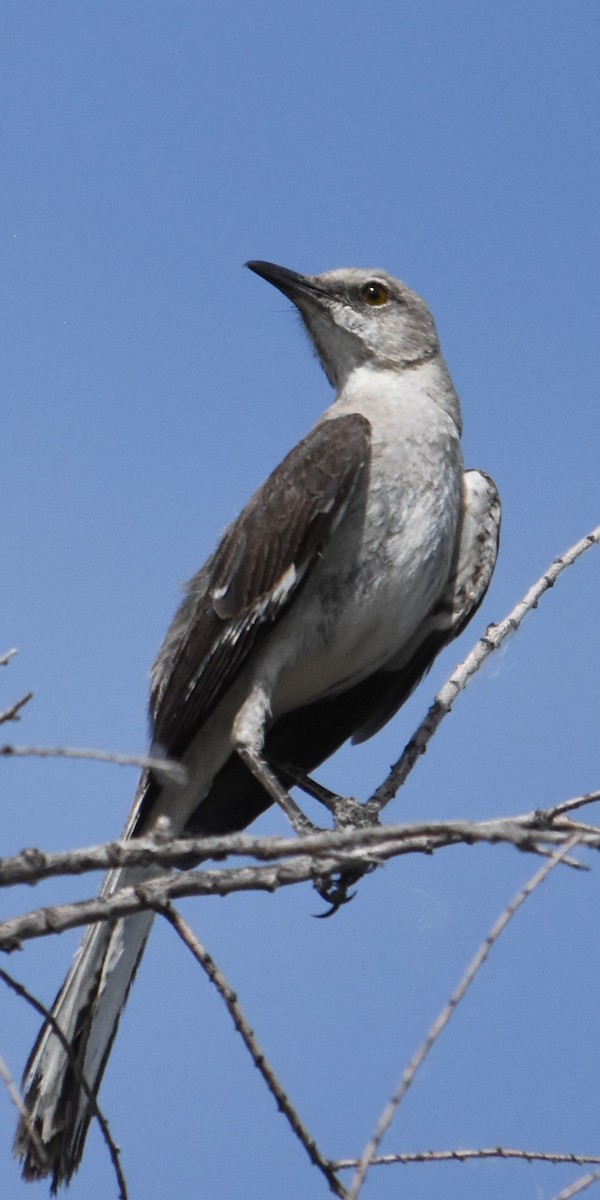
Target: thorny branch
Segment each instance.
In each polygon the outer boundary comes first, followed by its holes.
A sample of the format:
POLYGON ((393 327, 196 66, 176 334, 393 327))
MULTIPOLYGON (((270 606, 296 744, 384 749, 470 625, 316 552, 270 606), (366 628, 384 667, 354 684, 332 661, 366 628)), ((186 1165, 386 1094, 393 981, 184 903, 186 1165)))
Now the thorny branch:
MULTIPOLYGON (((558 844, 573 831, 573 823, 563 817, 565 813, 599 801, 599 790, 558 803, 552 808, 478 822, 465 820, 420 822, 342 831, 322 831, 299 838, 275 837, 255 837, 243 834, 164 840, 150 837, 123 840, 65 852, 48 852, 29 847, 13 857, 0 859, 0 887, 36 883, 52 876, 75 875, 116 867, 151 866, 170 868, 188 860, 230 857, 251 857, 264 861, 307 855, 314 856, 353 855, 354 866, 363 856, 368 863, 406 853, 431 853, 444 845, 505 842, 523 850, 540 851, 542 846, 558 844)), ((583 844, 598 849, 600 828, 590 825, 577 825, 583 844)))
POLYGON ((404 1071, 399 1086, 379 1118, 373 1134, 361 1157, 349 1190, 349 1200, 357 1200, 367 1173, 383 1139, 393 1120, 400 1105, 414 1081, 415 1076, 449 1022, 489 955, 493 947, 512 919, 527 899, 545 880, 550 873, 577 843, 578 838, 575 834, 535 873, 504 910, 479 948, 448 1002, 437 1016, 426 1037, 404 1071))
POLYGON ((409 741, 399 760, 392 768, 387 778, 375 792, 368 803, 374 813, 380 812, 395 796, 408 777, 419 757, 425 753, 431 739, 444 718, 449 714, 457 697, 464 689, 492 652, 499 648, 508 635, 518 630, 526 615, 537 608, 542 597, 553 586, 564 571, 578 560, 587 550, 600 543, 600 524, 591 532, 554 560, 543 575, 500 623, 490 625, 484 635, 443 686, 432 704, 426 717, 409 741))
MULTIPOLYGON (((63 874, 76 874, 117 865, 151 862, 166 870, 191 857, 247 856, 270 865, 203 871, 186 871, 175 877, 163 877, 117 893, 107 901, 93 900, 36 911, 0 925, 0 949, 11 950, 23 940, 94 921, 111 919, 150 907, 163 913, 199 960, 221 994, 255 1062, 315 1165, 323 1172, 337 1196, 357 1198, 370 1165, 415 1161, 458 1161, 478 1157, 498 1157, 594 1164, 599 1158, 514 1150, 446 1151, 415 1155, 377 1155, 378 1147, 416 1073, 455 1010, 503 930, 529 894, 538 886, 559 861, 580 866, 567 856, 574 845, 600 849, 600 829, 572 821, 566 814, 600 799, 598 791, 562 802, 547 810, 486 822, 419 823, 383 828, 376 826, 380 811, 398 791, 456 699, 485 660, 523 620, 564 571, 600 539, 600 525, 553 563, 500 625, 492 625, 439 692, 426 717, 386 779, 363 807, 362 826, 321 832, 295 839, 255 839, 240 835, 224 839, 172 840, 142 839, 132 844, 120 842, 55 855, 32 849, 0 862, 0 887, 63 874), (549 859, 502 914, 404 1073, 396 1093, 383 1112, 361 1159, 326 1160, 303 1125, 259 1048, 231 988, 202 946, 171 906, 173 897, 197 894, 219 894, 252 888, 271 889, 362 866, 373 867, 398 854, 430 853, 447 845, 504 842, 549 859), (336 1179, 335 1171, 356 1167, 350 1192, 336 1179)), ((0 755, 87 758, 170 772, 179 768, 175 765, 143 756, 114 755, 102 751, 5 745, 0 748, 0 755)), ((108 1144, 123 1198, 127 1194, 116 1149, 103 1116, 94 1101, 95 1111, 108 1144)), ((560 1193, 554 1200, 568 1200, 600 1178, 600 1172, 591 1172, 560 1193)), ((0 977, 55 1025, 46 1008, 2 970, 0 977)), ((0 714, 0 721, 17 720, 29 694, 0 714)), ((0 666, 7 665, 16 651, 12 650, 0 656, 0 666)))
MULTIPOLYGON (((253 838, 243 835, 178 841, 157 845, 150 837, 133 844, 123 841, 64 854, 27 850, 11 859, 0 860, 0 886, 34 882, 56 874, 77 874, 110 866, 141 865, 173 866, 191 854, 198 859, 225 855, 270 860, 268 866, 246 866, 184 871, 118 890, 109 896, 36 909, 0 923, 0 951, 16 950, 24 941, 92 923, 109 921, 185 897, 203 895, 225 895, 254 890, 274 892, 280 888, 329 877, 343 871, 377 866, 394 857, 414 853, 429 853, 461 843, 466 845, 506 843, 522 850, 546 856, 549 848, 562 847, 576 831, 580 845, 600 850, 600 828, 573 822, 562 814, 566 804, 570 810, 600 799, 600 793, 590 793, 549 810, 483 822, 455 821, 434 823, 428 822, 341 832, 329 831, 300 838, 253 838)), ((579 863, 565 857, 567 864, 579 867, 579 863)))
POLYGON ((322 1156, 314 1139, 302 1122, 293 1104, 283 1088, 265 1056, 232 988, 223 973, 181 915, 168 903, 156 908, 169 922, 189 949, 219 993, 258 1070, 262 1075, 269 1090, 274 1097, 278 1107, 288 1121, 294 1133, 305 1149, 311 1161, 324 1175, 332 1192, 343 1200, 346 1195, 345 1189, 337 1179, 330 1163, 322 1156))
MULTIPOLYGON (((494 1147, 444 1150, 433 1150, 420 1152, 377 1155, 371 1159, 370 1166, 409 1165, 425 1163, 452 1162, 460 1163, 486 1159, 503 1159, 521 1161, 531 1163, 539 1161, 559 1165, 583 1165, 600 1163, 600 1155, 579 1155, 572 1153, 545 1152, 495 1146, 494 1147)), ((357 1157, 333 1160, 331 1166, 337 1171, 358 1167, 360 1161, 357 1157)))

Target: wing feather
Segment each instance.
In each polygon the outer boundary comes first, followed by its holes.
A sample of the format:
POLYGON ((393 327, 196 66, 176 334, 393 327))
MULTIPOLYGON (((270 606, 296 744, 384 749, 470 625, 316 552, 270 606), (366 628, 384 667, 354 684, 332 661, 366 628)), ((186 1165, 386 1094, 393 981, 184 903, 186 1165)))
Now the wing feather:
POLYGON ((368 466, 370 443, 370 423, 358 413, 322 421, 293 449, 252 498, 235 522, 229 527, 212 557, 189 583, 185 599, 171 626, 152 672, 151 706, 154 739, 169 755, 180 756, 241 669, 255 645, 287 609, 307 577, 311 567, 344 516, 355 488, 368 466))

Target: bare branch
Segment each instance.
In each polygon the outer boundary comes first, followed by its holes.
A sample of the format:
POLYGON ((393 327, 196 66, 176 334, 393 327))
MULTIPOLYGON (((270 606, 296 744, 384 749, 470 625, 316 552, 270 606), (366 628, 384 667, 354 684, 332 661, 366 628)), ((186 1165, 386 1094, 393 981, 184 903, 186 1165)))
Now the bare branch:
POLYGON ((561 1191, 553 1200, 568 1200, 586 1190, 592 1184, 600 1179, 600 1171, 596 1171, 585 1175, 571 1185, 561 1191))
MULTIPOLYGON (((322 833, 301 839, 254 839, 238 835, 228 838, 184 840, 158 846, 149 839, 140 840, 141 845, 122 843, 71 853, 71 874, 108 865, 167 863, 172 865, 187 856, 203 858, 211 854, 253 855, 258 858, 285 859, 268 866, 184 871, 175 876, 161 876, 133 887, 129 886, 104 897, 38 909, 0 923, 0 950, 11 951, 19 948, 23 941, 91 923, 109 921, 186 896, 223 895, 252 890, 273 892, 279 888, 316 880, 360 867, 378 865, 393 857, 409 853, 426 853, 461 842, 465 844, 506 842, 528 852, 543 853, 539 845, 563 846, 563 862, 575 831, 579 845, 600 849, 600 830, 572 823, 546 831, 538 813, 521 818, 475 823, 467 822, 423 823, 395 827, 322 833)), ((39 851, 28 851, 0 866, 0 882, 31 882, 60 868, 69 870, 68 855, 44 855, 39 851)))
MULTIPOLYGON (((0 967, 0 979, 21 998, 25 1000, 51 1027, 68 1057, 72 1069, 89 1102, 92 1111, 99 1125, 111 1159, 118 1183, 120 1200, 128 1200, 127 1186, 120 1161, 120 1152, 111 1135, 108 1123, 86 1078, 80 1068, 73 1048, 50 1010, 44 1005, 22 984, 16 980, 7 972, 0 967)), ((45 1160, 45 1151, 41 1162, 45 1160)))
MULTIPOLYGON (((0 887, 44 878, 136 864, 167 868, 216 856, 250 856, 267 865, 184 872, 176 876, 164 876, 116 892, 112 896, 36 910, 0 924, 0 949, 11 950, 27 939, 152 908, 162 913, 192 952, 219 991, 238 1030, 277 1103, 314 1164, 322 1171, 334 1195, 357 1200, 370 1165, 496 1157, 557 1162, 594 1163, 600 1159, 502 1149, 444 1151, 405 1155, 377 1156, 377 1151, 421 1065, 450 1020, 499 937, 529 895, 559 862, 581 868, 568 852, 576 845, 600 850, 600 828, 573 822, 567 815, 600 799, 600 791, 573 798, 545 810, 492 821, 425 823, 382 828, 376 823, 380 812, 404 782, 458 695, 489 656, 522 622, 566 568, 600 540, 600 526, 555 561, 500 624, 492 625, 438 693, 427 715, 384 782, 361 809, 365 823, 359 829, 351 816, 345 829, 312 831, 296 839, 258 839, 239 834, 222 838, 164 840, 157 837, 116 842, 58 855, 32 849, 0 862, 0 887), (449 845, 502 842, 549 858, 501 915, 404 1072, 397 1091, 386 1106, 361 1157, 334 1162, 323 1157, 270 1067, 226 979, 170 902, 175 898, 190 895, 222 895, 244 890, 274 890, 297 883, 324 879, 345 871, 376 866, 399 854, 430 853, 449 845), (349 1191, 336 1178, 337 1170, 356 1168, 349 1191)), ((116 754, 93 749, 0 745, 0 756, 86 759, 154 770, 177 780, 186 776, 180 764, 153 757, 116 754)), ((123 1200, 128 1196, 116 1145, 85 1079, 80 1078, 107 1143, 123 1200)), ((72 1061, 72 1052, 49 1011, 2 970, 0 977, 49 1021, 72 1061)), ((599 1171, 586 1174, 554 1199, 568 1200, 600 1179, 599 1171)), ((19 719, 19 712, 32 696, 30 692, 0 714, 0 724, 19 719)), ((24 1104, 1 1058, 0 1072, 20 1112, 24 1104)), ((7 665, 16 651, 0 655, 0 665, 7 665)), ((40 1141, 35 1130, 31 1130, 32 1141, 40 1141)))
POLYGON ((282 1087, 256 1038, 239 1003, 237 996, 220 969, 184 919, 171 904, 157 906, 157 911, 165 917, 194 956, 218 991, 256 1067, 261 1074, 279 1109, 287 1119, 294 1133, 305 1149, 311 1161, 324 1175, 332 1192, 339 1197, 346 1198, 346 1191, 337 1179, 329 1162, 321 1154, 314 1140, 302 1122, 287 1094, 282 1087))
POLYGON ((553 806, 548 810, 544 811, 542 816, 550 822, 554 822, 555 818, 563 814, 591 804, 600 801, 600 791, 597 790, 565 801, 553 806))
POLYGON ((16 721, 20 720, 19 712, 33 697, 33 692, 30 691, 18 700, 10 707, 0 713, 0 724, 12 721, 16 721))
POLYGON ((0 859, 0 887, 35 883, 52 876, 84 874, 88 872, 126 866, 153 866, 166 868, 217 857, 252 857, 263 862, 306 854, 314 857, 352 854, 352 865, 373 864, 404 853, 431 853, 442 847, 461 843, 469 845, 479 842, 512 844, 519 849, 540 852, 543 845, 554 846, 561 843, 576 830, 581 833, 581 843, 593 849, 600 846, 600 828, 561 820, 563 813, 600 800, 599 791, 562 802, 548 810, 541 810, 479 822, 463 821, 421 822, 343 830, 326 830, 300 838, 256 837, 243 834, 165 840, 151 837, 127 839, 64 852, 48 852, 30 847, 14 856, 0 859))
MULTIPOLYGON (((531 1151, 497 1146, 488 1148, 472 1149, 435 1150, 420 1152, 379 1155, 371 1159, 370 1166, 408 1165, 435 1162, 463 1162, 475 1160, 500 1159, 523 1161, 529 1163, 538 1161, 561 1165, 569 1164, 580 1165, 600 1163, 600 1155, 580 1155, 573 1153, 531 1151)), ((359 1165, 360 1160, 356 1158, 332 1160, 331 1165, 336 1171, 355 1168, 359 1165)))
POLYGON ((141 755, 130 755, 90 748, 64 747, 35 747, 6 744, 0 747, 0 756, 15 757, 64 758, 95 761, 152 770, 165 776, 178 783, 186 783, 186 772, 180 763, 156 757, 141 755))
POLYGON ((485 940, 481 945, 449 1000, 434 1022, 423 1042, 404 1071, 399 1087, 381 1114, 374 1132, 361 1157, 349 1191, 349 1200, 357 1200, 372 1160, 378 1149, 417 1073, 487 959, 492 948, 527 898, 539 887, 568 851, 577 844, 578 838, 576 834, 539 869, 516 895, 497 920, 485 940))
MULTIPOLYGON (((220 871, 184 872, 174 877, 164 876, 136 886, 122 889, 108 897, 44 908, 4 922, 0 927, 0 950, 11 951, 20 948, 22 941, 102 921, 113 921, 117 918, 163 905, 170 900, 195 895, 223 895, 246 890, 274 891, 279 888, 313 880, 314 866, 312 859, 304 856, 271 866, 220 871)), ((346 860, 342 857, 320 859, 320 870, 326 874, 334 874, 346 860)))
POLYGON ((431 739, 444 718, 450 712, 457 697, 491 654, 499 647, 509 634, 517 630, 527 614, 537 607, 544 593, 553 587, 560 575, 589 549, 600 542, 600 525, 594 529, 561 556, 557 557, 538 581, 531 587, 523 598, 499 624, 490 625, 484 635, 439 691, 425 718, 408 743, 400 758, 392 768, 388 776, 366 804, 373 813, 379 813, 394 797, 406 780, 419 757, 425 753, 431 739))

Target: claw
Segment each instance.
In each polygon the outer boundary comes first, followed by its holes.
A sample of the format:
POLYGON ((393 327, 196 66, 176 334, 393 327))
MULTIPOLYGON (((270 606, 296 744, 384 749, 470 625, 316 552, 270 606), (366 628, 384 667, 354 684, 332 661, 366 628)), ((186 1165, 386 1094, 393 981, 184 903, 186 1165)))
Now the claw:
POLYGON ((349 871, 341 872, 338 876, 314 885, 319 895, 331 906, 328 911, 313 915, 318 919, 323 919, 331 917, 344 905, 351 901, 355 897, 356 892, 349 892, 349 888, 361 878, 365 871, 349 871))

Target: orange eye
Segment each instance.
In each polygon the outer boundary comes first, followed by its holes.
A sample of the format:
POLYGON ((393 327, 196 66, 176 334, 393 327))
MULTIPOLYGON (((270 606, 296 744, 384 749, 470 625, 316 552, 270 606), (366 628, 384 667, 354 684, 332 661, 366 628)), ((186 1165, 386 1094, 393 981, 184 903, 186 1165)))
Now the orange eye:
POLYGON ((376 280, 371 280, 362 287, 360 294, 362 300, 368 305, 374 307, 379 307, 385 304, 389 298, 389 290, 386 285, 376 280))

